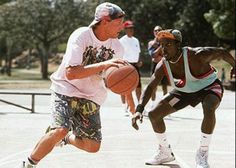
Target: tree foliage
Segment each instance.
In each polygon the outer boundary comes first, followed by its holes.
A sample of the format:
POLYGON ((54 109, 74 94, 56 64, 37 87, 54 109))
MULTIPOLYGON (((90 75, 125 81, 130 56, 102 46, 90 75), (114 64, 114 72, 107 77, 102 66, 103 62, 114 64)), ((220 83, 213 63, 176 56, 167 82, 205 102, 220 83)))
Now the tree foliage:
MULTIPOLYGON (((15 56, 18 51, 30 48, 37 48, 40 57, 41 63, 42 78, 47 78, 48 74, 48 70, 47 65, 50 54, 54 48, 60 44, 66 43, 70 33, 78 27, 83 26, 87 26, 93 20, 95 8, 99 3, 104 2, 103 0, 14 0, 1 0, 0 5, 0 62, 3 58, 9 61, 15 56)), ((178 28, 183 34, 184 45, 199 46, 207 45, 212 46, 227 44, 229 48, 234 48, 235 30, 235 0, 158 0, 130 0, 126 1, 122 0, 108 0, 118 5, 126 12, 126 20, 129 19, 135 22, 135 36, 140 40, 142 49, 142 55, 147 56, 147 42, 153 38, 153 28, 157 25, 161 25, 164 29, 171 28, 178 28)))
POLYGON ((45 79, 48 77, 48 69, 47 65, 48 63, 48 59, 52 46, 66 40, 71 32, 79 26, 84 24, 84 19, 87 12, 83 5, 86 5, 83 3, 78 1, 76 3, 71 0, 64 1, 62 0, 17 0, 16 3, 12 4, 9 9, 6 6, 2 11, 5 15, 9 13, 9 17, 3 16, 3 18, 9 18, 4 21, 4 29, 13 29, 15 32, 17 29, 17 33, 14 33, 14 36, 19 35, 23 39, 27 40, 28 47, 33 47, 38 49, 40 57, 41 63, 42 78, 45 79), (9 20, 14 20, 8 24, 9 20))
POLYGON ((214 32, 219 38, 227 40, 235 40, 235 0, 207 0, 210 2, 211 8, 208 12, 204 14, 204 16, 209 23, 211 23, 214 30, 214 32))

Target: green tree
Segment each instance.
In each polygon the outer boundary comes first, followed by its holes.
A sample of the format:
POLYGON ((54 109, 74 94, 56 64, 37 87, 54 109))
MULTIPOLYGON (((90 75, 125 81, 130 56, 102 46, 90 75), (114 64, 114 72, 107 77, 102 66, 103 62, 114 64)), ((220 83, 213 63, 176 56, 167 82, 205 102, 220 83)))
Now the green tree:
POLYGON ((21 18, 17 20, 17 25, 21 27, 25 34, 26 34, 32 38, 35 45, 39 52, 41 63, 42 79, 48 79, 48 59, 50 55, 52 45, 57 42, 68 38, 68 34, 72 32, 78 25, 83 23, 84 18, 83 13, 84 15, 84 10, 83 3, 79 2, 75 3, 71 0, 64 1, 60 0, 31 0, 33 1, 25 0, 18 0, 16 7, 17 15, 21 18))
POLYGON ((18 36, 27 41, 28 49, 33 47, 38 49, 39 57, 40 55, 42 78, 44 79, 48 79, 48 59, 50 55, 52 47, 56 45, 61 42, 65 42, 68 38, 69 34, 75 29, 81 25, 85 24, 85 19, 89 12, 84 6, 87 3, 83 1, 77 1, 69 0, 65 1, 61 0, 17 0, 16 2, 11 4, 9 8, 5 7, 2 11, 3 14, 2 17, 5 22, 3 22, 5 31, 11 37, 18 36), (14 31, 16 33, 11 33, 14 31), (12 28, 9 27, 12 25, 12 28))
POLYGON ((204 16, 209 23, 211 23, 214 30, 214 32, 219 38, 224 40, 233 47, 235 38, 235 0, 208 0, 211 6, 211 9, 207 12, 204 15, 204 16))
POLYGON ((217 45, 219 40, 217 38, 213 32, 212 27, 209 23, 205 20, 204 15, 209 9, 210 8, 209 3, 205 0, 188 0, 183 10, 184 11, 180 13, 180 19, 175 21, 175 26, 182 31, 183 37, 184 40, 186 45, 196 46, 211 45, 217 45))
POLYGON ((13 5, 12 7, 11 3, 4 3, 6 4, 0 6, 0 23, 1 21, 0 30, 0 44, 1 42, 0 50, 0 54, 1 60, 5 60, 4 70, 5 70, 8 76, 11 76, 12 59, 16 56, 15 55, 19 54, 22 49, 24 43, 20 33, 19 32, 20 28, 16 26, 15 21, 16 18, 15 17, 11 11, 13 10, 13 5))

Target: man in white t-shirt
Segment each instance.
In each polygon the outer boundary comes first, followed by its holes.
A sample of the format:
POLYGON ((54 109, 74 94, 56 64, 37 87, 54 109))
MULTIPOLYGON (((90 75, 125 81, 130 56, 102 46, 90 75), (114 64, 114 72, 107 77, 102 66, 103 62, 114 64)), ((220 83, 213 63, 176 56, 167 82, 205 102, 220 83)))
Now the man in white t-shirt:
MULTIPOLYGON (((123 48, 118 39, 119 32, 123 29, 123 19, 125 14, 119 6, 111 3, 103 3, 96 7, 95 18, 89 27, 81 27, 74 31, 69 38, 66 51, 61 64, 56 72, 51 75, 51 79, 52 83, 51 87, 52 93, 51 103, 52 113, 52 122, 49 130, 39 141, 26 161, 21 164, 20 168, 33 168, 58 144, 70 144, 82 150, 93 153, 98 151, 102 140, 100 114, 100 106, 105 100, 107 92, 102 76, 103 71, 113 66, 118 66, 118 64, 127 64, 127 61, 122 60, 123 52, 123 48)), ((130 101, 131 102, 130 106, 134 109, 134 103, 130 101)))
MULTIPOLYGON (((135 37, 134 36, 134 25, 132 21, 128 20, 124 22, 124 28, 126 35, 125 35, 119 39, 124 48, 124 54, 123 59, 127 61, 132 65, 135 67, 139 74, 139 82, 137 88, 135 89, 137 100, 138 101, 139 101, 141 94, 141 81, 139 69, 142 65, 142 61, 140 61, 140 54, 141 50, 140 49, 140 45, 139 40, 135 37)), ((128 111, 126 102, 125 97, 126 96, 121 96, 123 106, 125 107, 125 111, 127 112, 128 111)))

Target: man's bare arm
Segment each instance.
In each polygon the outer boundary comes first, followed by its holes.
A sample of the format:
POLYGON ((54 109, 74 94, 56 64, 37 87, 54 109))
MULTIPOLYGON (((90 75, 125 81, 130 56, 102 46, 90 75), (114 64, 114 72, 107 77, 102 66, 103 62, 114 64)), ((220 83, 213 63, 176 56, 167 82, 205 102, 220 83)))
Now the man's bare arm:
POLYGON ((225 62, 229 63, 232 67, 235 67, 235 59, 226 49, 214 47, 200 47, 195 49, 196 51, 196 55, 200 57, 202 62, 204 63, 208 63, 214 60, 216 60, 223 59, 225 62))
POLYGON ((161 60, 157 65, 154 73, 151 77, 150 81, 145 89, 142 94, 140 100, 139 104, 142 104, 144 106, 148 103, 149 99, 150 99, 153 92, 153 90, 155 90, 157 86, 158 85, 165 74, 163 68, 163 63, 161 60))

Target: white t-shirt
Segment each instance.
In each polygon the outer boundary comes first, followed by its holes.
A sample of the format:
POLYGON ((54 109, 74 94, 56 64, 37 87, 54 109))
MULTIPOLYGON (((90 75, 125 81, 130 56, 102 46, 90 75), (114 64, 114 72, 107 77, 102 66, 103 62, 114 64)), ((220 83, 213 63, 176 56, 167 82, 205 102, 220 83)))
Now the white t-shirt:
POLYGON ((138 39, 134 37, 129 37, 126 35, 124 35, 124 36, 120 38, 120 41, 122 45, 124 48, 124 54, 123 59, 126 60, 131 63, 137 63, 139 60, 139 55, 141 51, 140 48, 140 44, 138 39))
POLYGON ((108 60, 112 58, 122 58, 124 51, 122 46, 117 38, 113 39, 109 39, 105 41, 98 40, 94 34, 92 29, 88 27, 81 27, 73 32, 70 36, 67 45, 66 52, 63 58, 62 62, 57 71, 52 74, 50 78, 52 82, 51 88, 50 89, 57 93, 68 96, 73 97, 83 98, 91 100, 100 105, 105 101, 107 93, 107 89, 105 87, 102 77, 101 73, 84 78, 80 79, 68 80, 66 76, 66 67, 70 66, 87 65, 104 61, 108 60))

